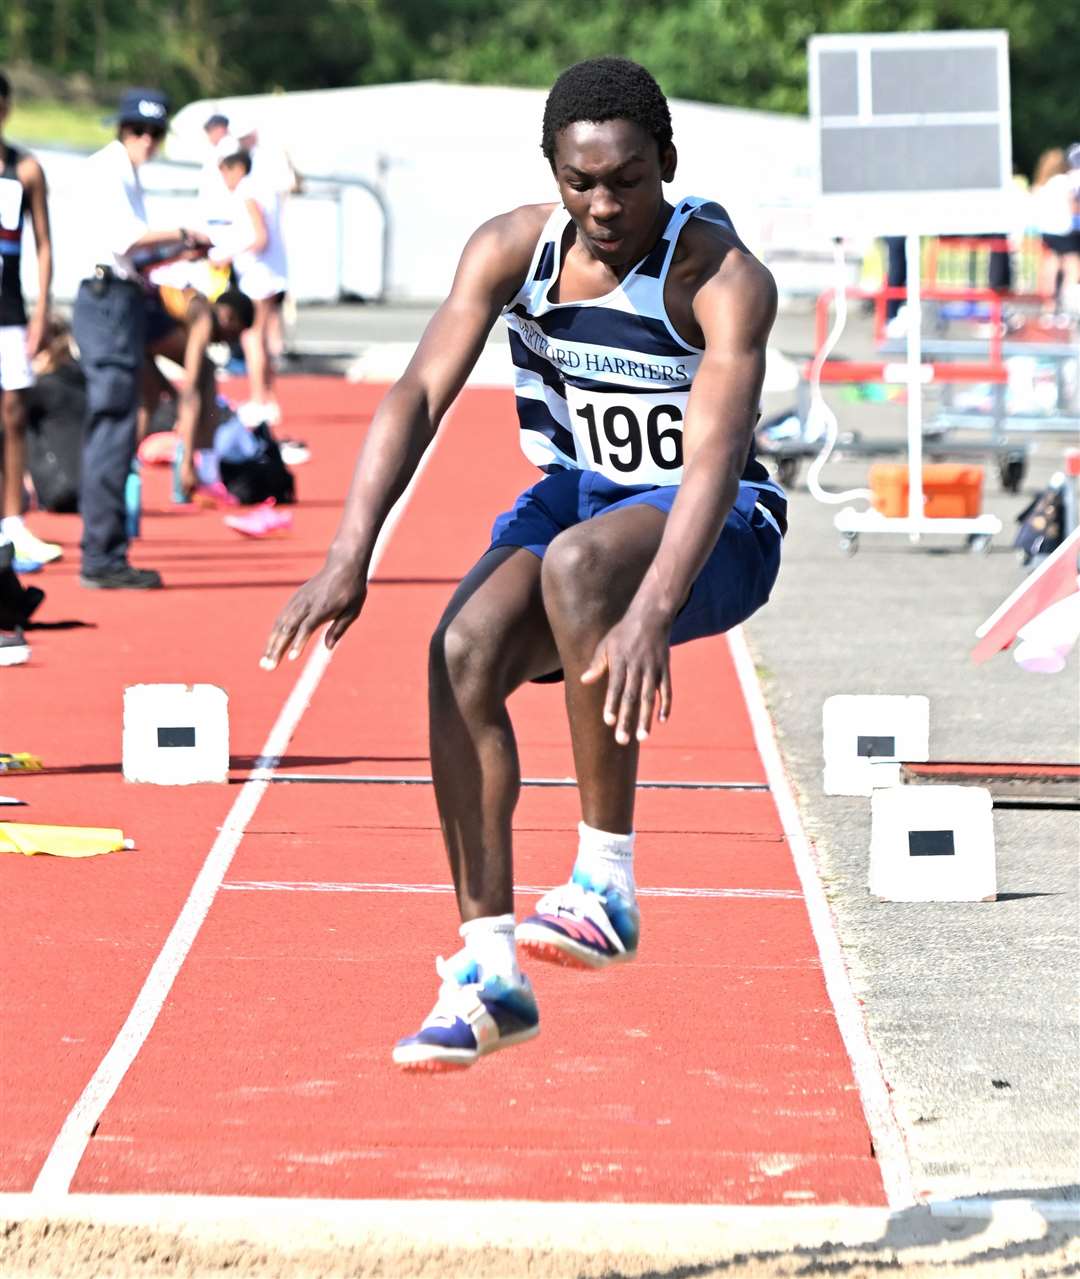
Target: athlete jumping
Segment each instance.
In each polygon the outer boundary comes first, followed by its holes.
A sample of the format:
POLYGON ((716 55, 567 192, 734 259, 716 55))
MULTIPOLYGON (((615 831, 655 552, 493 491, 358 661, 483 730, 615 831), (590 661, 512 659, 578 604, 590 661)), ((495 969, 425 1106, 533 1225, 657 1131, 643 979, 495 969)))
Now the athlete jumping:
POLYGON ((777 296, 772 276, 743 245, 721 205, 696 197, 665 201, 677 160, 666 99, 647 70, 622 58, 595 58, 560 75, 546 101, 541 144, 558 186, 559 203, 520 207, 480 226, 464 250, 449 297, 434 315, 405 373, 384 398, 363 446, 341 523, 322 569, 294 595, 275 623, 261 665, 299 656, 311 635, 327 622, 326 646, 336 645, 364 606, 369 565, 378 533, 475 363, 500 313, 509 327, 522 448, 546 476, 495 521, 490 546, 455 591, 431 641, 429 669, 430 751, 436 798, 460 911, 464 950, 436 965, 442 982, 435 1008, 416 1033, 399 1041, 392 1058, 405 1068, 448 1069, 532 1037, 540 1030, 536 1001, 516 953, 594 969, 634 958, 640 938, 633 869, 635 789, 639 743, 672 712, 669 646, 730 630, 766 602, 777 574, 786 519, 786 498, 753 455, 752 440, 777 296), (563 679, 582 810, 577 858, 570 881, 541 898, 534 913, 514 929, 511 820, 521 783, 507 699, 523 682, 563 679))

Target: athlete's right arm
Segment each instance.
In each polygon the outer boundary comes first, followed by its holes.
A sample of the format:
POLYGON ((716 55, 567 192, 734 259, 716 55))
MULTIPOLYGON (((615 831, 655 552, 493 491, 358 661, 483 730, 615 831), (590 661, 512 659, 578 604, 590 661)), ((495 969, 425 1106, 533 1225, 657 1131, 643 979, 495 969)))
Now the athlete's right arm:
POLYGON ((321 571, 295 594, 276 620, 260 665, 272 670, 285 654, 298 658, 313 631, 329 621, 326 643, 331 649, 359 614, 365 600, 367 574, 378 534, 392 506, 403 493, 446 412, 465 383, 503 306, 521 287, 544 219, 533 207, 502 215, 478 228, 464 250, 450 294, 431 319, 408 367, 380 404, 359 456, 341 522, 321 571))

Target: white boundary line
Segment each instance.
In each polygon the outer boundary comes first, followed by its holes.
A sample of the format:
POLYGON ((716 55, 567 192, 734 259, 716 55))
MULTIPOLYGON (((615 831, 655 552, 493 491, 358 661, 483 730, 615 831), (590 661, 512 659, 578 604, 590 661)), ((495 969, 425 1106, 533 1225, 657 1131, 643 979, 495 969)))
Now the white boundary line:
MULTIPOLYGON (((90 1223, 100 1227, 145 1227, 204 1243, 257 1240, 260 1248, 290 1253, 305 1248, 329 1251, 351 1246, 386 1255, 405 1249, 412 1258, 425 1250, 508 1248, 525 1255, 540 1248, 590 1255, 601 1251, 650 1257, 666 1262, 720 1259, 725 1253, 798 1249, 802 1255, 819 1245, 869 1246, 889 1250, 942 1243, 942 1221, 1004 1227, 1013 1237, 1044 1241, 1048 1226, 1080 1227, 1080 1201, 1023 1198, 943 1200, 898 1210, 870 1206, 798 1204, 758 1205, 552 1202, 515 1200, 357 1200, 185 1195, 71 1194, 48 1220, 90 1223)), ((31 1194, 0 1193, 0 1222, 41 1220, 43 1203, 31 1194)))
MULTIPOLYGON (((452 894, 454 889, 451 883, 412 883, 345 881, 241 881, 224 881, 220 886, 222 891, 351 893, 370 894, 452 894)), ((638 885, 635 893, 640 897, 709 899, 803 900, 802 892, 780 889, 656 887, 643 887, 638 885)), ((546 894, 553 886, 514 885, 515 895, 546 894)))
POLYGON ((726 634, 753 728, 753 732, 805 896, 811 925, 821 958, 826 987, 835 1012, 840 1032, 851 1062, 881 1172, 887 1201, 891 1209, 904 1210, 916 1202, 907 1146, 893 1110, 880 1061, 868 1037, 865 1022, 850 981, 831 909, 822 886, 811 842, 807 837, 779 750, 771 719, 741 626, 726 634))
MULTIPOLYGON (((99 1120, 150 1033, 213 902, 219 888, 270 781, 274 766, 284 753, 332 658, 320 635, 314 638, 314 647, 272 727, 254 767, 244 781, 175 921, 118 1035, 67 1116, 33 1185, 32 1198, 54 1202, 67 1196, 72 1181, 99 1120)), ((388 515, 372 554, 369 577, 373 574, 427 464, 455 409, 457 400, 420 461, 410 483, 388 515)))

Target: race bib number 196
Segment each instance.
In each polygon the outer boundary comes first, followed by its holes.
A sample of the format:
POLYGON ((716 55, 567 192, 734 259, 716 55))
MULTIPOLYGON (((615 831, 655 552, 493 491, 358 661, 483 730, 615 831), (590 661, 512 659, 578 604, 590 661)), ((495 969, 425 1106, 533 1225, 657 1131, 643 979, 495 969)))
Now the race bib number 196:
POLYGON ((578 464, 584 469, 599 472, 620 484, 678 485, 681 479, 683 460, 682 427, 689 393, 685 391, 647 392, 642 393, 586 391, 567 385, 566 393, 571 429, 575 440, 578 464))

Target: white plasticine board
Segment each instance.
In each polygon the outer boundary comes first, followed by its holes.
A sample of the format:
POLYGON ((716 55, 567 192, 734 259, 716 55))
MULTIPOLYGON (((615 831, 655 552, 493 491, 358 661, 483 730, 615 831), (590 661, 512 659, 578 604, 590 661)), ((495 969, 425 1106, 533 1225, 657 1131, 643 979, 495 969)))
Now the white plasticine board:
POLYGON ((871 798, 872 823, 869 876, 869 892, 888 901, 983 901, 996 899, 996 856, 990 791, 983 787, 935 786, 903 786, 874 792, 871 798))
POLYGON ((899 762, 925 762, 929 760, 929 699, 921 695, 839 694, 828 697, 823 705, 822 720, 825 793, 835 795, 869 795, 878 787, 899 785, 899 762))
POLYGON ((127 781, 171 785, 228 781, 229 752, 228 695, 219 687, 207 684, 140 684, 124 689, 123 722, 123 775, 127 781))

